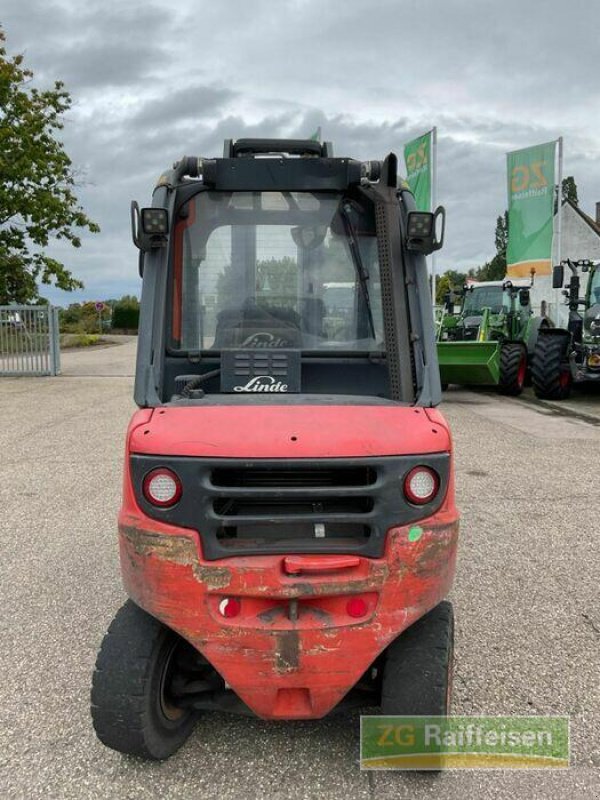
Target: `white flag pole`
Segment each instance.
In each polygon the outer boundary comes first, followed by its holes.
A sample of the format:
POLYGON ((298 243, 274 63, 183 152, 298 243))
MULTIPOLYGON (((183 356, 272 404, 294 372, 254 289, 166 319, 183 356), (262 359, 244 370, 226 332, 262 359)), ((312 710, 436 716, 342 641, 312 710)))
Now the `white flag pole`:
MULTIPOLYGON (((431 155, 431 204, 430 211, 434 211, 436 207, 437 196, 437 128, 434 126, 432 130, 431 155)), ((431 277, 432 305, 435 306, 436 302, 436 255, 434 251, 431 256, 431 277)))
MULTIPOLYGON (((556 236, 556 243, 557 263, 560 264, 562 259, 562 186, 563 164, 563 139, 562 136, 558 138, 558 177, 557 182, 558 186, 557 197, 557 213, 556 236)), ((561 289, 555 289, 555 296, 556 311, 555 320, 555 324, 560 325, 559 313, 560 307, 560 301, 562 298, 561 289)))

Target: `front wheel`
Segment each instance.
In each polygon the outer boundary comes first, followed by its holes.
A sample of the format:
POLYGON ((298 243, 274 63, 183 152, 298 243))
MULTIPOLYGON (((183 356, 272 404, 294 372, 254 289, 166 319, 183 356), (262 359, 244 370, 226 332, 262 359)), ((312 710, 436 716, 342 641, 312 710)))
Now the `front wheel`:
POLYGON ((106 746, 121 752, 149 759, 161 760, 170 756, 185 742, 193 730, 197 714, 188 708, 178 706, 173 689, 180 672, 179 665, 189 659, 194 649, 170 629, 128 600, 114 618, 103 640, 97 659, 93 679, 91 697, 91 711, 94 728, 98 737, 106 746))
POLYGON ((404 632, 388 647, 383 671, 381 709, 384 715, 409 715, 446 716, 449 712, 452 688, 454 638, 454 620, 452 604, 445 600, 416 622, 404 632))
POLYGON ((521 394, 524 387, 527 374, 527 352, 525 347, 519 343, 506 343, 502 345, 500 353, 500 370, 499 389, 502 394, 513 396, 517 396, 521 394))
POLYGON ((569 366, 565 355, 566 347, 565 337, 558 335, 540 335, 534 352, 532 368, 532 381, 535 394, 539 399, 562 400, 569 398, 572 382, 572 378, 569 366))

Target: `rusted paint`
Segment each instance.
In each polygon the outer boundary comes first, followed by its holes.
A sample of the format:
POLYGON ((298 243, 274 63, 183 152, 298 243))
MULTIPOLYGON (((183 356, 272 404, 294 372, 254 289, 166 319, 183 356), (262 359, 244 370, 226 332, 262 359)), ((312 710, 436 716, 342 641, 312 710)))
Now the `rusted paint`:
POLYGON ((297 630, 290 630, 276 634, 275 664, 277 672, 281 673, 298 669, 300 657, 300 645, 299 634, 297 630))
POLYGON ((141 556, 152 556, 162 560, 167 560, 174 563, 192 567, 195 576, 211 590, 226 588, 231 580, 231 571, 225 567, 202 565, 198 564, 198 557, 196 545, 188 536, 166 535, 136 528, 132 526, 121 526, 121 533, 129 539, 136 553, 141 556))
POLYGON ((210 589, 222 589, 228 587, 231 582, 231 570, 224 567, 203 566, 195 565, 194 569, 194 573, 198 579, 204 583, 210 589))

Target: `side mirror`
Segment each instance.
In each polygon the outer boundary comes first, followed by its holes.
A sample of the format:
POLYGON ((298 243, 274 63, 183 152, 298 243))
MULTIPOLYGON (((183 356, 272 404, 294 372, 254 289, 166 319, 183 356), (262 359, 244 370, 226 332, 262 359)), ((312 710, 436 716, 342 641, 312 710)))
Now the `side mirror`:
POLYGON ((427 255, 442 248, 445 228, 445 210, 443 206, 439 206, 434 213, 414 211, 408 213, 407 240, 407 249, 427 255))
POLYGON ((521 289, 519 293, 519 303, 521 307, 529 306, 530 302, 530 293, 529 289, 521 289))
POLYGON ((559 289, 563 287, 564 283, 564 266, 561 264, 553 267, 552 280, 552 289, 559 289))
POLYGON ((163 208, 139 208, 137 201, 132 201, 130 209, 132 237, 134 245, 144 253, 158 247, 166 246, 169 229, 168 211, 163 208))

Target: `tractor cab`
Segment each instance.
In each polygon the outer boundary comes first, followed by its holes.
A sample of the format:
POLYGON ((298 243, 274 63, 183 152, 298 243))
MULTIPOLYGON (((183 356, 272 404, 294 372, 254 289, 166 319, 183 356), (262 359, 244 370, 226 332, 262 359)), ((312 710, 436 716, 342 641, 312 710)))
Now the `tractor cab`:
POLYGON ((576 261, 568 259, 553 267, 553 289, 562 289, 569 312, 567 329, 555 328, 550 336, 540 337, 536 351, 536 359, 540 363, 549 364, 547 368, 534 370, 533 384, 536 395, 542 399, 562 400, 568 398, 573 383, 590 382, 600 382, 600 262, 584 259, 576 261), (585 295, 581 296, 581 273, 589 273, 585 295), (570 272, 570 278, 565 287, 565 266, 570 272))
POLYGON ((369 162, 333 157, 331 144, 300 140, 226 140, 223 158, 185 157, 157 181, 151 207, 132 206, 132 229, 143 279, 135 390, 138 409, 128 429, 119 535, 123 581, 130 599, 116 616, 99 654, 92 695, 94 723, 100 739, 112 748, 150 758, 166 758, 187 738, 199 712, 218 708, 275 719, 313 718, 366 699, 388 713, 447 714, 452 660, 452 610, 444 599, 453 580, 458 531, 450 432, 437 406, 441 393, 425 255, 442 246, 444 212, 417 213, 411 193, 398 186, 396 156, 369 162))

